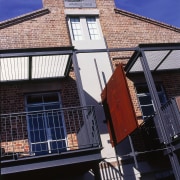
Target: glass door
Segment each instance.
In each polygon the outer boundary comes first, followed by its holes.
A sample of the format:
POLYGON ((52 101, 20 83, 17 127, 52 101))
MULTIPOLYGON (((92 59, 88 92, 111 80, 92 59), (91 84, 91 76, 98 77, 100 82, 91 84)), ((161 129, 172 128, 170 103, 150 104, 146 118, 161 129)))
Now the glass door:
POLYGON ((31 152, 36 155, 51 153, 56 153, 64 151, 66 151, 66 134, 64 121, 63 114, 60 109, 61 108, 61 104, 60 100, 59 93, 48 93, 44 94, 28 95, 26 97, 26 108, 28 113, 27 117, 28 121, 28 129, 31 152))

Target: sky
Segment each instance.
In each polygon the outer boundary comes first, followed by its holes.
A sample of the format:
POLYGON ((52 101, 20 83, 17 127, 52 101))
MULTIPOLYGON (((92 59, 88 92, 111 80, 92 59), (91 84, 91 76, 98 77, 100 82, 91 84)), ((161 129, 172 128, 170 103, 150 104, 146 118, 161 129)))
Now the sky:
POLYGON ((124 10, 143 16, 171 25, 180 28, 180 0, 115 0, 116 7, 120 9, 124 10))
POLYGON ((28 13, 42 8, 43 7, 42 2, 42 0, 0 0, 0 22, 6 20, 22 15, 28 13))
MULTIPOLYGON (((131 12, 149 18, 180 28, 180 0, 115 0, 115 4, 117 8, 131 12)), ((40 9, 43 7, 42 2, 42 0, 0 0, 0 22, 12 18, 40 9)))

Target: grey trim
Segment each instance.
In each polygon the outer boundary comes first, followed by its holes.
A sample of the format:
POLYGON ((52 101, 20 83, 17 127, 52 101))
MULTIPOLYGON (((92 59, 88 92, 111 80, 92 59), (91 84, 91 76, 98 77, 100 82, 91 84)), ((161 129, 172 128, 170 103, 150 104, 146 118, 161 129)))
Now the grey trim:
POLYGON ((75 164, 84 162, 93 161, 101 160, 102 159, 100 154, 91 154, 93 155, 79 156, 71 158, 66 158, 57 160, 53 160, 44 162, 40 162, 28 164, 25 164, 17 166, 7 167, 1 168, 1 173, 2 175, 7 174, 23 172, 32 170, 36 170, 46 168, 50 168, 54 167, 63 166, 71 164, 75 164))
POLYGON ((86 9, 65 9, 64 12, 66 15, 99 15, 100 14, 98 9, 90 9, 92 10, 86 9))

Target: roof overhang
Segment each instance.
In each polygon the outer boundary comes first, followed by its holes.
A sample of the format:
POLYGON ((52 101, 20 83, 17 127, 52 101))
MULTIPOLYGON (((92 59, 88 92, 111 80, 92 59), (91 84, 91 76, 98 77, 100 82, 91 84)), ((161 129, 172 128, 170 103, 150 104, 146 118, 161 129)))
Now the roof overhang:
POLYGON ((163 71, 172 70, 180 70, 180 43, 165 43, 161 44, 141 44, 139 45, 137 50, 135 51, 130 59, 127 64, 125 68, 126 73, 139 73, 144 71, 143 68, 141 64, 141 59, 142 53, 144 54, 147 60, 149 68, 150 68, 151 72, 163 71))
POLYGON ((71 47, 64 47, 42 48, 38 48, 20 49, 0 50, 0 82, 24 81, 29 80, 39 80, 53 78, 62 78, 68 76, 72 62, 71 58, 73 51, 74 47, 70 46, 71 47))

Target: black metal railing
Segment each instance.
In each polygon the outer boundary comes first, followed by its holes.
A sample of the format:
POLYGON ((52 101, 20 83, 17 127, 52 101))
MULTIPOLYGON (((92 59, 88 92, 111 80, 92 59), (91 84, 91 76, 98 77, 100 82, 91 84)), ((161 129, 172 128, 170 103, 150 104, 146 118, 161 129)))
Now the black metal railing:
POLYGON ((1 121, 1 158, 6 159, 14 157, 17 158, 40 155, 56 153, 65 153, 69 151, 76 150, 87 149, 101 146, 100 138, 95 115, 94 108, 95 107, 89 106, 85 107, 64 108, 44 111, 27 112, 8 114, 4 114, 0 115, 1 121))
POLYGON ((169 101, 160 108, 161 111, 162 125, 161 127, 157 114, 154 114, 146 119, 145 121, 140 127, 141 131, 145 134, 143 136, 149 139, 149 140, 145 142, 148 142, 148 147, 157 149, 156 148, 160 147, 160 144, 169 144, 171 143, 180 137, 180 110, 178 106, 177 100, 176 99, 178 98, 171 98, 169 101), (162 132, 162 128, 165 133, 165 140, 163 137, 162 132))
POLYGON ((178 98, 171 98, 166 104, 161 107, 162 113, 163 111, 163 121, 164 125, 167 135, 168 138, 169 136, 168 143, 170 143, 174 140, 180 136, 180 109, 178 107, 177 101, 176 99, 178 98))

